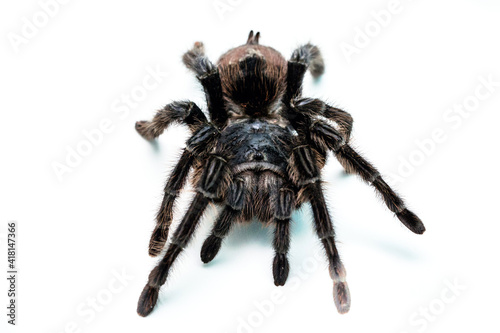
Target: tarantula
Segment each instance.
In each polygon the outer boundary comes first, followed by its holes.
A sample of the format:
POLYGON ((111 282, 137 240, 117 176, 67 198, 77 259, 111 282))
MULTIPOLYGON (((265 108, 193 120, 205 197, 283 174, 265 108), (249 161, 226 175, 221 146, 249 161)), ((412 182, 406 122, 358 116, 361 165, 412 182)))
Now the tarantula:
POLYGON ((307 69, 315 78, 324 73, 324 62, 318 47, 308 43, 296 49, 288 61, 277 51, 270 47, 259 45, 260 34, 251 32, 246 43, 223 54, 215 65, 205 56, 203 43, 197 42, 183 57, 184 64, 195 73, 205 91, 209 120, 196 104, 190 101, 173 102, 157 112, 152 121, 138 121, 135 128, 147 141, 156 138, 173 122, 187 125, 192 134, 165 186, 163 200, 156 217, 157 223, 150 240, 149 254, 154 257, 161 253, 166 242, 173 215, 173 205, 188 177, 189 171, 193 169, 191 180, 196 192, 163 257, 149 275, 148 281, 139 298, 137 311, 142 317, 150 314, 157 301, 160 287, 165 283, 172 264, 191 239, 205 209, 210 202, 224 206, 201 250, 201 260, 206 264, 216 257, 223 240, 235 223, 257 219, 275 227, 273 245, 275 255, 272 268, 275 286, 285 285, 289 271, 288 253, 290 240, 290 220, 292 212, 306 202, 311 203, 315 230, 324 247, 329 264, 329 272, 333 282, 334 301, 339 313, 346 313, 350 307, 350 297, 345 270, 335 244, 335 234, 322 190, 320 171, 325 164, 328 150, 332 152, 348 173, 355 173, 376 189, 388 207, 409 230, 420 235, 426 230, 420 219, 406 207, 404 202, 385 182, 375 167, 356 152, 349 144, 353 120, 350 114, 316 99, 301 97, 302 82, 307 69))

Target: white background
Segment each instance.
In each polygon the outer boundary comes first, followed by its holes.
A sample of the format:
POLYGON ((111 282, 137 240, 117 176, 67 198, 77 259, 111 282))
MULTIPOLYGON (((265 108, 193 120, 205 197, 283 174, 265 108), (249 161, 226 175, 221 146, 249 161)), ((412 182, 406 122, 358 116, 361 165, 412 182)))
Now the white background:
MULTIPOLYGON (((348 60, 341 48, 344 42, 354 46, 359 29, 376 28, 371 12, 388 9, 390 1, 287 1, 273 3, 258 0, 186 1, 68 1, 35 34, 16 47, 11 43, 12 35, 22 36, 22 27, 43 9, 34 1, 3 2, 0 6, 1 36, 1 114, 0 233, 2 270, 6 270, 5 237, 7 221, 19 221, 18 325, 15 332, 300 332, 498 332, 499 296, 497 263, 499 225, 498 210, 498 136, 500 97, 499 86, 463 119, 447 112, 456 104, 471 101, 482 77, 500 81, 500 4, 494 0, 401 1, 398 12, 348 60), (416 163, 402 178, 390 180, 424 222, 428 230, 422 237, 407 231, 374 194, 372 189, 354 176, 345 176, 333 157, 322 173, 352 296, 352 310, 346 315, 336 314, 326 262, 313 256, 322 249, 312 230, 309 206, 294 214, 290 279, 296 282, 280 288, 273 286, 271 232, 255 224, 234 228, 214 262, 203 266, 198 255, 217 210, 210 208, 189 247, 179 259, 153 313, 145 319, 136 314, 136 301, 156 260, 146 254, 156 210, 161 201, 164 182, 188 135, 184 128, 172 127, 152 146, 134 131, 134 121, 151 118, 156 110, 176 99, 190 99, 204 107, 204 97, 195 79, 181 63, 181 55, 198 39, 205 43, 208 55, 215 61, 227 49, 244 43, 250 29, 262 32, 261 44, 271 45, 288 57, 297 45, 310 41, 322 48, 327 70, 319 83, 306 78, 304 93, 343 107, 355 117, 354 143, 384 174, 394 176, 410 158, 416 163), (111 119, 113 127, 81 162, 59 180, 53 168, 54 162, 65 163, 68 152, 86 140, 83 131, 95 130, 103 119, 111 119), (169 75, 126 115, 114 112, 122 96, 140 87, 150 68, 158 68, 169 75), (416 142, 427 141, 439 128, 446 139, 428 146, 424 156, 416 142), (274 292, 281 291, 279 302, 269 306, 274 292), (123 272, 128 276, 123 283, 114 276, 123 272), (227 4, 224 13, 216 8, 217 3, 227 4), (88 305, 97 297, 97 311, 88 305), (459 290, 450 290, 449 284, 459 284, 459 290)), ((7 286, 1 277, 1 328, 6 327, 7 286)), ((180 200, 174 226, 193 191, 188 188, 180 200)))

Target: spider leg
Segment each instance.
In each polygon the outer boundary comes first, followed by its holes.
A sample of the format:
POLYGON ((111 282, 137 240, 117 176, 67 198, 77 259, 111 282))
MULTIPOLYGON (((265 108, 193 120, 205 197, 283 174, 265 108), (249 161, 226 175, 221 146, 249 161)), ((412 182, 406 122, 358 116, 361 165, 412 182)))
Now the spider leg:
POLYGON ((313 142, 324 149, 331 149, 341 164, 348 172, 357 174, 366 182, 372 185, 381 196, 387 206, 409 230, 417 234, 422 234, 425 230, 423 223, 414 213, 407 209, 405 203, 398 194, 385 182, 376 168, 354 150, 351 146, 346 143, 341 134, 329 125, 321 121, 317 121, 312 124, 310 131, 313 142))
POLYGON ((170 268, 178 256, 189 242, 193 235, 201 217, 210 200, 219 196, 221 191, 225 190, 224 186, 226 182, 224 180, 228 174, 227 162, 222 158, 218 156, 213 156, 206 165, 200 179, 196 195, 193 199, 187 211, 178 227, 174 233, 172 240, 164 257, 151 272, 148 279, 148 282, 144 288, 139 299, 137 311, 140 316, 147 316, 152 311, 157 301, 160 287, 166 282, 170 268))
POLYGON ((324 60, 318 47, 308 43, 294 50, 290 59, 288 62, 287 81, 287 89, 283 99, 286 105, 290 105, 291 100, 301 95, 302 83, 306 71, 308 68, 315 79, 324 73, 324 60))
POLYGON ((200 256, 203 263, 208 263, 213 260, 219 251, 220 250, 223 238, 228 234, 232 226, 234 221, 240 213, 228 206, 226 206, 219 216, 210 234, 206 240, 205 240, 201 250, 200 256))
POLYGON ((208 203, 209 199, 199 192, 193 200, 188 210, 181 223, 175 232, 171 243, 164 257, 150 273, 147 285, 145 286, 139 299, 137 311, 139 315, 146 316, 152 311, 156 303, 158 297, 159 289, 166 281, 170 269, 175 260, 191 238, 208 203))
POLYGON ((135 128, 140 135, 147 140, 152 140, 160 136, 169 125, 175 122, 187 125, 192 133, 196 132, 201 127, 207 123, 207 120, 204 114, 196 104, 190 101, 177 101, 167 105, 162 109, 158 111, 151 121, 140 121, 136 122, 135 128))
POLYGON ((205 54, 204 46, 202 42, 195 42, 194 47, 184 54, 182 59, 185 65, 196 74, 197 77, 204 89, 211 121, 220 127, 225 123, 228 117, 225 111, 224 104, 221 81, 217 66, 212 63, 205 54))
POLYGON ((164 196, 159 210, 156 217, 157 223, 151 237, 149 245, 149 255, 154 257, 160 254, 168 237, 169 230, 173 216, 173 207, 181 189, 182 189, 186 181, 187 176, 192 165, 194 158, 190 151, 184 150, 182 155, 167 181, 164 191, 164 196))
POLYGON ((287 279, 289 271, 289 262, 287 258, 290 244, 290 226, 292 210, 295 206, 295 195, 294 191, 285 187, 280 189, 278 194, 275 218, 275 227, 273 245, 275 252, 275 256, 273 262, 273 272, 274 282, 276 286, 283 286, 287 279))
POLYGON ((207 125, 200 129, 188 140, 187 145, 182 154, 178 162, 174 168, 164 188, 164 196, 156 218, 157 223, 151 237, 149 247, 149 255, 153 257, 159 255, 163 248, 168 237, 169 230, 173 216, 173 207, 181 189, 183 188, 190 170, 195 160, 203 158, 210 149, 218 135, 218 131, 211 125, 207 125))
POLYGON ((339 132, 343 135, 346 142, 349 142, 350 137, 353 125, 353 119, 351 115, 347 112, 338 108, 333 107, 329 105, 318 99, 306 98, 302 98, 294 101, 295 108, 294 112, 306 115, 312 118, 323 117, 328 119, 336 123, 338 127, 339 132))
POLYGON ((349 311, 350 305, 350 298, 349 289, 346 282, 346 273, 335 244, 335 234, 321 187, 320 174, 317 164, 313 158, 313 153, 308 145, 299 145, 293 151, 290 165, 291 167, 291 177, 295 180, 296 184, 302 187, 302 191, 305 196, 310 202, 314 218, 314 224, 316 233, 323 245, 329 262, 329 272, 334 284, 333 289, 334 300, 339 313, 343 314, 349 311))
POLYGON ((289 262, 287 257, 288 255, 290 240, 290 218, 284 219, 275 219, 275 229, 274 236, 273 245, 275 252, 275 256, 273 262, 273 270, 274 284, 277 286, 283 286, 287 279, 289 272, 289 262))
POLYGON ((224 237, 228 234, 233 224, 239 217, 244 203, 246 199, 246 195, 244 185, 244 179, 238 178, 230 185, 227 198, 226 205, 224 209, 219 216, 211 231, 209 237, 205 240, 200 253, 201 260, 205 263, 207 263, 213 260, 219 251, 224 237))
POLYGON ((315 227, 316 232, 322 243, 326 252, 328 258, 330 275, 334 283, 333 289, 333 293, 335 304, 339 313, 343 314, 348 312, 350 308, 350 294, 346 279, 346 273, 335 244, 335 233, 333 227, 321 187, 320 182, 315 182, 307 185, 306 190, 308 194, 314 217, 315 227))

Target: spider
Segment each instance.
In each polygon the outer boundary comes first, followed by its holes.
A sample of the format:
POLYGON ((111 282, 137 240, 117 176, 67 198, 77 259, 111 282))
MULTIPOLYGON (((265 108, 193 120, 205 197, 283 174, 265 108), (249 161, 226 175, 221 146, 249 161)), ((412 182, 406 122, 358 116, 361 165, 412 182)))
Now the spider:
POLYGON ((272 269, 275 286, 285 285, 289 272, 289 262, 287 256, 289 250, 291 213, 309 201, 313 214, 315 231, 322 243, 329 263, 329 272, 333 282, 334 302, 339 313, 347 313, 350 307, 350 295, 344 267, 335 244, 335 234, 322 189, 320 171, 326 163, 327 152, 331 151, 348 173, 355 173, 375 188, 387 206, 408 229, 417 234, 421 234, 426 230, 420 219, 408 209, 403 201, 383 179, 377 169, 353 149, 349 144, 353 121, 351 115, 318 99, 302 97, 301 90, 302 82, 307 69, 315 78, 324 73, 324 62, 318 47, 308 43, 295 49, 288 61, 275 49, 259 44, 260 33, 251 31, 245 44, 231 49, 222 55, 215 66, 205 55, 203 43, 198 42, 182 56, 184 64, 195 73, 205 92, 209 118, 192 101, 178 101, 167 105, 156 113, 151 121, 138 121, 135 128, 141 136, 148 140, 156 139, 172 122, 186 125, 192 133, 164 188, 164 197, 156 217, 157 223, 150 240, 149 254, 155 258, 163 251, 172 221, 174 203, 189 177, 196 192, 163 257, 151 272, 139 299, 137 311, 140 316, 148 316, 155 307, 160 288, 166 281, 170 268, 191 239, 208 204, 212 202, 223 207, 201 249, 201 259, 205 264, 214 259, 221 247, 221 243, 235 223, 256 219, 274 227, 273 247, 275 252, 272 269))

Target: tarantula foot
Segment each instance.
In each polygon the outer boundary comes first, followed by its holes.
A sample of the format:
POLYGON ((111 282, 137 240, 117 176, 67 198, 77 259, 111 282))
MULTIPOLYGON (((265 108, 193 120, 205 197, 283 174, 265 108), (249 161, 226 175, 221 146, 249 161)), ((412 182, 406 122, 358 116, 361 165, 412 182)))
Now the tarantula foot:
POLYGON ((203 263, 208 263, 213 260, 219 251, 221 247, 221 238, 218 237, 214 235, 210 235, 205 241, 202 247, 200 255, 203 263))
POLYGON ((413 232, 417 234, 423 234, 426 230, 424 225, 420 219, 412 212, 405 208, 405 209, 398 213, 396 215, 401 222, 409 229, 413 232))
POLYGON ((333 294, 334 300, 337 310, 340 314, 344 314, 348 312, 350 308, 350 292, 346 280, 346 273, 345 268, 339 259, 336 263, 332 263, 329 268, 330 276, 334 282, 333 287, 333 294))
POLYGON ((273 264, 273 270, 274 284, 277 286, 283 286, 285 283, 287 279, 289 272, 289 262, 285 254, 281 253, 277 253, 274 259, 273 264))
POLYGON ((340 282, 334 282, 333 291, 334 301, 337 308, 337 310, 340 314, 344 314, 348 312, 350 308, 350 292, 348 286, 346 282, 338 281, 340 282))
POLYGON ((186 66, 188 68, 194 71, 199 76, 207 75, 216 71, 216 66, 211 63, 205 55, 205 50, 203 42, 195 42, 192 48, 184 54, 182 58, 183 62, 186 66))
POLYGON ((137 312, 140 316, 145 317, 149 315, 153 310, 157 301, 159 292, 159 288, 152 287, 148 285, 146 285, 142 292, 138 302, 137 312))
POLYGON ((140 135, 145 139, 147 140, 151 140, 154 139, 154 138, 149 131, 149 126, 147 126, 151 123, 148 121, 137 121, 135 125, 135 128, 140 135))
POLYGON ((302 46, 295 50, 292 54, 291 60, 295 62, 301 63, 309 67, 309 69, 314 78, 317 78, 323 74, 325 69, 324 61, 320 51, 318 47, 309 43, 302 46))

